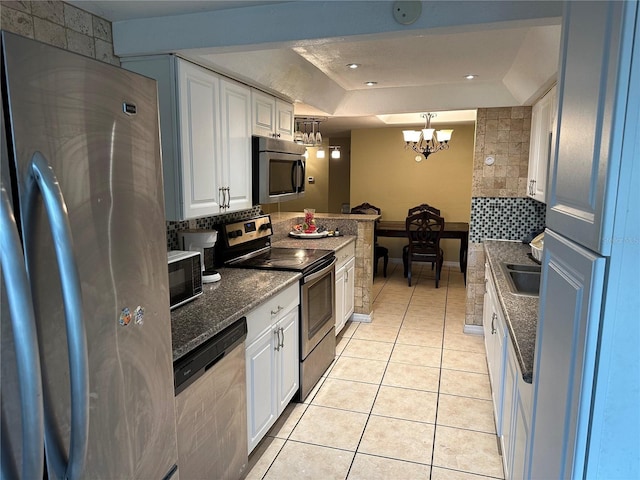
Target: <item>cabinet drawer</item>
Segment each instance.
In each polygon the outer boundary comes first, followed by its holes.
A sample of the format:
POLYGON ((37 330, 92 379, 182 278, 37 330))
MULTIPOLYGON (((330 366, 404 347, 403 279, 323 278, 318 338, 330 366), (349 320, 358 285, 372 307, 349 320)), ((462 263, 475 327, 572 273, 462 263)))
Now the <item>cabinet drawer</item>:
POLYGON ((355 242, 352 242, 344 246, 335 252, 337 261, 335 267, 336 271, 343 267, 349 260, 351 258, 355 256, 355 242))
POLYGON ((246 342, 247 346, 262 333, 265 329, 269 328, 293 308, 299 306, 299 284, 295 283, 277 294, 271 297, 246 315, 247 320, 248 332, 246 342))

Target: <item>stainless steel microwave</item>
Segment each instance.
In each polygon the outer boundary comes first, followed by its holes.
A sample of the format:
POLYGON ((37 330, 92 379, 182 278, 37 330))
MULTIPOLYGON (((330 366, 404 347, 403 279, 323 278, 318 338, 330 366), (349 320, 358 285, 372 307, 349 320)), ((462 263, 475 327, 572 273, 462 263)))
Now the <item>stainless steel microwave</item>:
POLYGON ((305 147, 292 142, 275 138, 252 136, 252 143, 252 174, 253 204, 260 204, 281 202, 303 197, 305 189, 305 159, 303 155, 305 151, 305 147))
POLYGON ((199 252, 195 251, 181 251, 173 250, 168 252, 168 265, 170 300, 170 307, 173 309, 198 297, 203 294, 202 285, 202 276, 201 257, 199 252))

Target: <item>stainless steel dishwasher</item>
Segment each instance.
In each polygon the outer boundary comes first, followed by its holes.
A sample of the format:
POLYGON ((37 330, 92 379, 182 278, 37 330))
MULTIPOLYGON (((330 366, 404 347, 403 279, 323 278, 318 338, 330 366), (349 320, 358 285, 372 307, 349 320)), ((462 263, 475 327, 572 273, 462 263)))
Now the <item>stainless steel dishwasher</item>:
POLYGON ((174 363, 174 381, 176 396, 176 413, 178 444, 178 464, 180 477, 185 480, 200 479, 214 479, 237 480, 242 477, 247 467, 248 457, 247 439, 245 349, 244 343, 247 332, 246 318, 242 317, 201 346, 174 363))

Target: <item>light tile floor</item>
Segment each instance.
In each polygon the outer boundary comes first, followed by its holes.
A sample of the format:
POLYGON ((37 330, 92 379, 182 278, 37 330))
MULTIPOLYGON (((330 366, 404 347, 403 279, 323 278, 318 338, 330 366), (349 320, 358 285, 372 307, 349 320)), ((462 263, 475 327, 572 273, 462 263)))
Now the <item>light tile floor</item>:
POLYGON ((371 324, 349 322, 338 338, 336 359, 305 402, 290 404, 271 430, 251 455, 247 479, 344 480, 408 479, 459 480, 503 478, 503 470, 498 448, 482 337, 463 334, 466 297, 462 274, 456 269, 443 268, 440 288, 436 289, 430 264, 413 273, 413 287, 408 287, 400 265, 391 264, 387 278, 377 276, 374 283, 374 318, 371 324))

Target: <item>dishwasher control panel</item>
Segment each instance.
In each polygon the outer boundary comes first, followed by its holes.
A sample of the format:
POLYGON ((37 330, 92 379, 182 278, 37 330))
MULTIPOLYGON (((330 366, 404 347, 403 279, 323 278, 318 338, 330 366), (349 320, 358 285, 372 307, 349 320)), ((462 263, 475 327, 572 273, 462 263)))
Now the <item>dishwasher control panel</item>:
POLYGON ((247 333, 247 328, 246 317, 243 317, 235 322, 195 349, 174 362, 174 382, 175 396, 180 393, 204 374, 208 370, 225 357, 225 354, 240 344, 245 340, 247 333))

